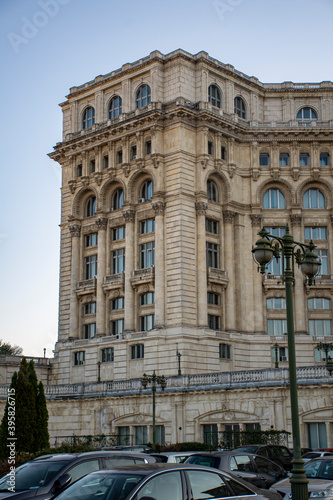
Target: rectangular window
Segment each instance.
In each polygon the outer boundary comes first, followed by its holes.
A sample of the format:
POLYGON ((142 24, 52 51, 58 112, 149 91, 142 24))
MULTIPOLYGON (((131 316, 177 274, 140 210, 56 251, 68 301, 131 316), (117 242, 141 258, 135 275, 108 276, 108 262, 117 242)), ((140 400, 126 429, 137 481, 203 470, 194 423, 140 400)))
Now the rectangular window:
POLYGON ((126 227, 124 226, 119 226, 121 227, 114 228, 112 232, 112 235, 113 241, 122 240, 120 239, 125 239, 126 233, 126 227))
POLYGON ((80 177, 81 177, 83 172, 82 165, 83 164, 79 164, 78 166, 77 164, 77 176, 80 177))
POLYGON ((131 346, 131 359, 143 359, 144 357, 144 344, 138 344, 131 346))
POLYGON ((95 172, 95 160, 91 160, 90 163, 90 172, 93 173, 95 172))
POLYGON ((309 334, 315 336, 328 336, 332 335, 332 327, 331 320, 327 319, 310 319, 309 322, 309 334))
POLYGON ((85 339, 89 339, 95 337, 96 333, 96 323, 91 323, 89 324, 85 324, 84 327, 84 337, 85 339))
POLYGON ((305 239, 308 240, 326 240, 327 238, 327 228, 325 227, 305 227, 304 229, 305 235, 305 239))
POLYGON ((330 164, 330 158, 329 153, 321 153, 320 156, 320 166, 329 166, 330 164))
POLYGON ((265 153, 261 153, 259 158, 259 162, 260 166, 269 166, 270 162, 269 161, 269 154, 265 153))
POLYGON ((141 234, 145 234, 147 233, 154 232, 155 230, 155 219, 148 219, 146 220, 141 222, 141 234))
POLYGON ((154 327, 154 314, 150 315, 141 316, 140 323, 141 321, 141 331, 148 331, 153 329, 154 327))
POLYGON ((286 302, 285 298, 279 297, 275 297, 267 299, 266 306, 267 304, 267 309, 286 309, 286 302))
POLYGON ((307 423, 308 427, 309 447, 310 447, 315 450, 319 448, 327 448, 327 438, 326 425, 323 421, 319 423, 307 423))
POLYGON ((216 268, 220 267, 219 266, 218 251, 219 249, 217 244, 209 243, 211 242, 206 242, 206 261, 207 267, 216 268))
POLYGON ((203 440, 206 445, 212 446, 216 447, 218 443, 218 429, 217 424, 206 424, 204 425, 203 426, 203 440))
POLYGON ((104 169, 107 169, 109 166, 109 159, 108 155, 106 155, 103 157, 103 161, 104 169))
POLYGON ((272 347, 272 359, 275 364, 276 360, 276 357, 278 357, 278 361, 280 362, 284 362, 288 361, 288 349, 285 347, 280 347, 280 346, 276 348, 274 347, 272 347))
POLYGON ((209 155, 213 155, 213 143, 210 141, 208 141, 208 153, 209 155))
POLYGON ((310 164, 310 158, 308 153, 301 153, 300 156, 300 166, 309 166, 310 164))
POLYGON ((321 266, 319 268, 319 275, 325 275, 329 274, 328 257, 328 251, 326 250, 320 250, 316 248, 315 251, 315 252, 318 256, 321 262, 321 266))
POLYGON ((143 269, 148 268, 154 265, 155 265, 155 242, 150 242, 148 243, 142 244, 140 248, 141 258, 141 269, 143 269))
POLYGON ((268 335, 277 336, 283 336, 286 332, 287 334, 287 323, 286 319, 268 319, 267 324, 268 335))
POLYGON ((112 300, 112 310, 116 310, 123 309, 124 307, 124 297, 117 297, 117 298, 112 300))
POLYGON ((98 233, 91 233, 93 234, 86 235, 85 241, 86 245, 86 247, 96 246, 98 243, 98 233))
MULTIPOLYGON (((321 349, 317 349, 316 347, 315 352, 315 361, 318 362, 326 362, 326 352, 321 349)), ((327 356, 332 359, 333 359, 333 349, 327 351, 327 356)))
POLYGON ((96 302, 89 302, 91 303, 86 303, 84 307, 84 311, 85 315, 94 314, 96 314, 96 302))
POLYGON ((146 141, 146 155, 150 155, 152 150, 151 145, 151 141, 146 141))
POLYGON ((220 345, 219 343, 219 358, 222 359, 231 359, 231 347, 230 345, 221 343, 220 345))
POLYGON ((136 426, 135 429, 135 444, 138 445, 144 444, 147 443, 147 426, 136 426))
POLYGON ((93 255, 85 258, 85 279, 93 279, 97 274, 97 255, 93 255))
POLYGON ((116 250, 112 252, 112 272, 113 274, 117 274, 121 273, 125 271, 125 250, 124 248, 122 249, 116 250))
POLYGON ((214 234, 218 234, 218 221, 206 218, 206 232, 212 233, 214 234))
POLYGON ((121 319, 113 320, 111 322, 111 335, 118 335, 123 333, 124 329, 124 320, 122 317, 121 319))
POLYGON ((119 150, 117 153, 117 164, 121 164, 123 161, 123 157, 122 150, 119 150))
POLYGON ((308 308, 309 310, 314 309, 330 309, 331 307, 331 303, 330 299, 325 298, 321 297, 316 297, 308 299, 308 308))
POLYGON ((165 427, 162 425, 156 425, 155 427, 156 443, 161 445, 165 445, 165 427))
POLYGON ((155 293, 153 292, 148 292, 141 295, 141 305, 145 305, 154 304, 155 300, 155 293))
POLYGON ((208 327, 213 330, 220 330, 220 317, 215 315, 208 314, 208 327))
POLYGON ((108 347, 110 348, 106 348, 102 349, 101 354, 101 359, 102 363, 107 362, 113 362, 114 360, 114 348, 112 347, 108 347))
POLYGON ((131 151, 131 160, 135 160, 137 157, 137 146, 132 146, 131 151))
POLYGON ((219 298, 220 298, 219 294, 217 294, 212 292, 208 292, 207 295, 207 303, 213 305, 219 305, 219 298))
POLYGON ((280 154, 279 165, 282 166, 289 166, 289 154, 287 153, 282 153, 280 154))
POLYGON ((125 426, 121 427, 118 427, 118 445, 127 445, 131 444, 130 441, 130 430, 129 426, 125 426))
POLYGON ((79 351, 74 353, 74 364, 75 366, 84 365, 85 361, 85 351, 79 351))
POLYGON ((221 146, 221 158, 222 160, 226 160, 226 148, 223 146, 221 146))

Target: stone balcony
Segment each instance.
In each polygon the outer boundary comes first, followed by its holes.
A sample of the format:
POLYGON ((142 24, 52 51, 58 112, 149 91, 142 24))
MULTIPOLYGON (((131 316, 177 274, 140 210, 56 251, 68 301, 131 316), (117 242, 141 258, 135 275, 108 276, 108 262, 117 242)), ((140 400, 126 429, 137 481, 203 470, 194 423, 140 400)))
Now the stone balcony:
POLYGON ((97 279, 95 276, 94 278, 86 280, 79 281, 77 284, 76 291, 77 296, 81 296, 93 293, 97 292, 96 291, 97 279))
POLYGON ((119 289, 123 290, 124 288, 124 273, 119 273, 115 274, 109 275, 104 278, 104 281, 102 287, 104 292, 107 292, 113 290, 119 289))
POLYGON ((155 270, 154 266, 147 268, 134 270, 131 280, 132 287, 134 288, 140 285, 145 284, 149 284, 154 285, 155 275, 155 270))

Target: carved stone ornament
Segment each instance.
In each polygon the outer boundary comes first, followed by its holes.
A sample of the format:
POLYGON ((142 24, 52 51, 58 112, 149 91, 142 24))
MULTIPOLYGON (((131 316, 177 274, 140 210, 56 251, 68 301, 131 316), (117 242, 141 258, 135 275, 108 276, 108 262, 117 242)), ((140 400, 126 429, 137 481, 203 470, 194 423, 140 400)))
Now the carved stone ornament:
POLYGON ((105 217, 100 217, 95 220, 96 227, 97 225, 98 230, 106 229, 108 221, 109 220, 105 217))
POLYGON ((313 180, 318 180, 320 175, 320 171, 318 167, 313 167, 311 170, 311 175, 313 180))
POLYGON ((196 213, 198 215, 205 215, 208 208, 208 204, 205 202, 197 202, 195 203, 196 213))
POLYGON ((280 171, 279 168, 273 168, 275 169, 271 169, 271 174, 274 181, 277 181, 278 180, 280 175, 280 171))
POLYGON ((122 167, 123 172, 126 178, 127 177, 128 177, 130 173, 130 165, 128 164, 123 164, 122 167))
POLYGON ((98 186, 101 184, 103 178, 103 174, 100 172, 95 172, 94 175, 96 182, 98 186))
POLYGON ((261 214, 250 214, 251 222, 252 222, 252 226, 256 226, 261 227, 262 223, 262 218, 261 214))
POLYGON ((230 178, 233 178, 235 170, 236 170, 236 164, 234 163, 229 163, 228 166, 228 171, 230 178))
POLYGON ((294 167, 293 169, 292 167, 292 172, 294 180, 295 181, 297 181, 299 177, 300 173, 300 169, 298 167, 294 167))
POLYGON ((203 169, 206 169, 207 168, 209 159, 209 155, 202 155, 199 159, 200 162, 203 169))
POLYGON ((225 210, 224 212, 223 210, 223 218, 224 222, 229 223, 233 223, 234 218, 236 214, 235 212, 229 210, 225 210))
POLYGON ((259 179, 260 175, 260 170, 257 168, 253 168, 252 171, 252 176, 254 181, 257 181, 259 179))
POLYGON ((290 219, 291 217, 291 222, 292 226, 301 226, 302 220, 302 215, 300 214, 291 214, 290 219))
POLYGON ((135 220, 135 210, 131 209, 127 209, 122 212, 124 218, 126 222, 134 222, 135 220))
POLYGON ((155 212, 155 215, 163 215, 165 210, 166 205, 165 202, 159 201, 152 203, 152 207, 155 212))
POLYGON ((89 184, 89 176, 83 176, 81 177, 81 181, 83 185, 83 186, 87 187, 89 184))
POLYGON ((81 230, 81 226, 78 224, 73 224, 69 226, 69 230, 72 237, 79 236, 80 236, 81 230))
POLYGON ((68 182, 69 188, 71 192, 71 194, 74 194, 76 187, 76 180, 69 180, 68 182))

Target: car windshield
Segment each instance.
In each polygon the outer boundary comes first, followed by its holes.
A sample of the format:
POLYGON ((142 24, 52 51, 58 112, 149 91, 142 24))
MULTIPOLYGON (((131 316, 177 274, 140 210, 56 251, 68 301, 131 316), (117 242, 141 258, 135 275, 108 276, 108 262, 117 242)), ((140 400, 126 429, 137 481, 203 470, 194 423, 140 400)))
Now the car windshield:
POLYGON ((186 463, 196 464, 198 465, 219 468, 220 458, 218 457, 213 456, 203 455, 196 454, 186 459, 186 463))
POLYGON ((124 500, 131 492, 144 476, 140 474, 122 473, 92 473, 82 478, 68 488, 57 496, 57 500, 78 500, 94 498, 98 498, 98 500, 124 500))
POLYGON ((304 465, 305 475, 309 478, 324 479, 329 480, 333 480, 333 460, 322 460, 318 459, 320 460, 315 460, 308 462, 304 465))
MULTIPOLYGON (((17 468, 15 474, 15 491, 36 489, 48 482, 67 462, 65 461, 41 461, 27 463, 17 468)), ((8 491, 10 487, 13 487, 13 479, 11 475, 8 474, 0 479, 0 491, 8 491)))
POLYGON ((242 446, 244 447, 239 447, 238 446, 237 451, 246 451, 246 452, 255 454, 257 449, 259 448, 256 446, 242 446))

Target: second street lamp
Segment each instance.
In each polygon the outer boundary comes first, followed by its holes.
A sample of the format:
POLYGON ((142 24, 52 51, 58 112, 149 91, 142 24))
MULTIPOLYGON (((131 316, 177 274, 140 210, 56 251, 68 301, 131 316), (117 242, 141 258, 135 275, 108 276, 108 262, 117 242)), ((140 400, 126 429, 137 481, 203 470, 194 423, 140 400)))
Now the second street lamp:
POLYGON ((258 240, 252 250, 253 256, 259 267, 260 272, 264 275, 266 266, 274 256, 278 259, 282 253, 283 278, 285 285, 287 326, 290 392, 293 444, 293 450, 294 456, 292 474, 290 478, 291 488, 291 495, 294 500, 308 500, 308 490, 307 485, 308 481, 303 468, 304 463, 301 456, 300 432, 298 406, 298 396, 296 370, 296 363, 294 329, 294 311, 293 300, 294 266, 295 261, 301 268, 302 273, 306 276, 308 285, 313 285, 314 278, 321 264, 317 255, 312 251, 315 247, 311 240, 309 245, 302 243, 296 242, 289 231, 289 227, 287 224, 285 234, 282 238, 269 234, 264 228, 258 233, 261 238, 258 240))
POLYGON ((146 389, 149 383, 151 384, 153 404, 153 449, 157 448, 156 447, 156 401, 155 397, 156 389, 158 385, 161 387, 162 391, 164 391, 166 384, 166 380, 164 376, 160 377, 156 375, 154 371, 152 376, 147 376, 144 372, 144 376, 141 380, 142 387, 146 389))

